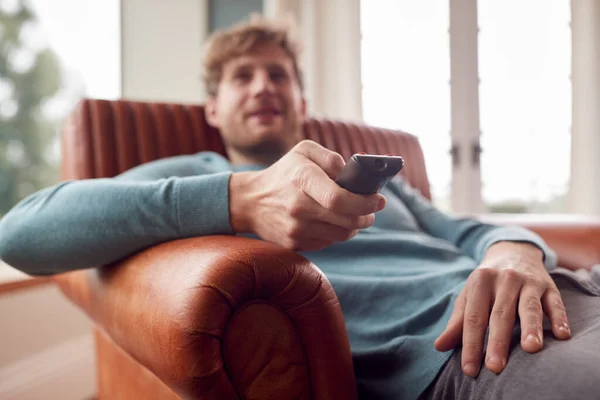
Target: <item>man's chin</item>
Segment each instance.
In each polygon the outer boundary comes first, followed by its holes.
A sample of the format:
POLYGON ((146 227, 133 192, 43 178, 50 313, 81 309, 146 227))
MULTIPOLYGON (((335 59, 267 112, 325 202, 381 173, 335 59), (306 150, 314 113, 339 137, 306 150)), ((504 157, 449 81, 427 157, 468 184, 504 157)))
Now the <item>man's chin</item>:
POLYGON ((252 157, 260 159, 268 159, 273 161, 279 158, 289 151, 295 143, 295 140, 289 136, 289 133, 283 134, 277 131, 253 132, 251 140, 247 140, 243 143, 238 143, 234 146, 238 152, 244 154, 248 157, 252 157))
POLYGON ((248 131, 249 136, 252 138, 252 142, 256 143, 265 142, 270 142, 277 141, 288 142, 289 138, 290 132, 286 132, 282 124, 274 124, 270 125, 266 125, 251 127, 248 131))

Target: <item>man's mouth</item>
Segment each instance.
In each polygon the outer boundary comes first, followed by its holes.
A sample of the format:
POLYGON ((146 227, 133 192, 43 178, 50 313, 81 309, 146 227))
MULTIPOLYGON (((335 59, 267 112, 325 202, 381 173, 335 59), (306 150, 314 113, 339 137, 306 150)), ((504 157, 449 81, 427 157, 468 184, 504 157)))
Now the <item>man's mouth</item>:
POLYGON ((276 116, 281 115, 281 111, 277 109, 273 108, 264 108, 251 112, 249 115, 258 117, 262 116, 266 117, 271 116, 276 116))

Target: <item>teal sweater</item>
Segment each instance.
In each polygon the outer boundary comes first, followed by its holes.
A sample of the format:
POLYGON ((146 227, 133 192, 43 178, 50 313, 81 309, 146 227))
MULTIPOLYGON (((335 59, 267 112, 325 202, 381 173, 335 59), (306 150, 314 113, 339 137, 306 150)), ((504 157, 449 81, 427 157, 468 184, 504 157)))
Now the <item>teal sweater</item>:
MULTIPOLYGON (((320 267, 330 280, 341 303, 351 344, 358 387, 362 399, 416 399, 433 380, 451 354, 436 352, 432 343, 443 330, 452 310, 454 300, 471 271, 477 267, 488 247, 499 240, 522 241, 538 245, 544 252, 547 269, 555 268, 556 257, 539 237, 531 232, 517 227, 497 227, 469 219, 459 219, 440 212, 402 179, 396 179, 382 191, 388 201, 385 209, 377 213, 374 225, 346 242, 336 244, 326 249, 302 254, 320 267)), ((32 275, 47 275, 108 264, 158 243, 186 237, 216 234, 233 234, 229 217, 228 180, 232 172, 260 168, 255 166, 235 167, 216 153, 200 153, 195 155, 174 157, 142 165, 112 179, 63 182, 26 198, 0 221, 0 258, 13 267, 32 275)))

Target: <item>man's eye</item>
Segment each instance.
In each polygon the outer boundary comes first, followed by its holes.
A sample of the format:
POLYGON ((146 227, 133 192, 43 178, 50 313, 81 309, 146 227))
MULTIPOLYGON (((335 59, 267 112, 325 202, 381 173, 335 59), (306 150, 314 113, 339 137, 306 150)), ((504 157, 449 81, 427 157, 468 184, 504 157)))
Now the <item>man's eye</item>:
POLYGON ((285 80, 287 77, 287 75, 283 72, 271 72, 270 75, 271 80, 278 82, 285 80))
POLYGON ((239 73, 235 75, 235 79, 241 81, 245 82, 250 80, 251 79, 251 75, 248 73, 239 73))

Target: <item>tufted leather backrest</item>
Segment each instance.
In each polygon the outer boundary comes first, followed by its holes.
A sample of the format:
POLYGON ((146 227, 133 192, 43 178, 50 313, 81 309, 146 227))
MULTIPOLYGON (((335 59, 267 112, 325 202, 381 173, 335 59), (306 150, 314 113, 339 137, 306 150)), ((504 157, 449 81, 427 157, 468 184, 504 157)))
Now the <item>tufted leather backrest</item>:
MULTIPOLYGON (((203 151, 214 151, 226 156, 225 149, 219 132, 208 125, 205 119, 203 106, 118 100, 113 101, 87 99, 82 101, 67 119, 62 138, 62 160, 61 175, 63 179, 82 179, 111 177, 143 163, 166 157, 203 151)), ((405 132, 376 128, 365 125, 331 120, 310 118, 304 125, 303 134, 305 138, 313 140, 334 151, 338 152, 346 159, 355 153, 363 151, 375 154, 390 154, 401 155, 405 160, 405 167, 402 172, 410 184, 421 191, 425 197, 430 198, 430 188, 421 147, 416 137, 405 132)))

